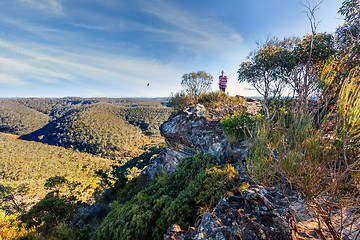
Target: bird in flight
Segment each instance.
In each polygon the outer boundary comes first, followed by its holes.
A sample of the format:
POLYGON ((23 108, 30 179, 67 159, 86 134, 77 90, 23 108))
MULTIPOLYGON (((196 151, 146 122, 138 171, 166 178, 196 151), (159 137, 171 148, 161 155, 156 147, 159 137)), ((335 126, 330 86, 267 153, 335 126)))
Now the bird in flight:
POLYGON ((147 87, 149 87, 149 83, 147 83, 147 87))

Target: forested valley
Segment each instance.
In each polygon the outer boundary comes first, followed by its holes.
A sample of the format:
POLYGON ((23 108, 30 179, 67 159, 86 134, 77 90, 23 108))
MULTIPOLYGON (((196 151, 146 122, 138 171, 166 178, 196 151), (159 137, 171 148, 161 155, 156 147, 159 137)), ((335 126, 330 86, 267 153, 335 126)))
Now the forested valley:
MULTIPOLYGON (((106 187, 101 177, 116 167, 126 164, 122 174, 131 178, 139 174, 139 169, 130 160, 136 157, 149 161, 152 156, 158 154, 162 148, 164 141, 159 132, 159 125, 166 120, 172 111, 167 105, 167 100, 146 99, 86 98, 68 97, 66 98, 27 98, 5 99, 0 100, 0 168, 1 226, 6 229, 6 222, 12 223, 18 219, 19 214, 24 214, 42 199, 46 199, 50 193, 56 192, 57 197, 63 196, 66 200, 61 207, 69 207, 68 211, 74 211, 81 206, 76 202, 91 203, 106 187)), ((19 235, 17 231, 25 231, 19 223, 11 232, 10 230, 0 234, 0 239, 10 239, 19 235)))

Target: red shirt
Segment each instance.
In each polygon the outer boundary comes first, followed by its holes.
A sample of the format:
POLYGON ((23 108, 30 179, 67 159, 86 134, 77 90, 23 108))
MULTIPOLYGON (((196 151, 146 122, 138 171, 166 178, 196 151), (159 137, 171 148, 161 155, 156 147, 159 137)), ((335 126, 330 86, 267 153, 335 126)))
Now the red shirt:
POLYGON ((226 88, 227 87, 226 83, 227 85, 227 76, 224 76, 220 75, 219 78, 219 87, 226 88))

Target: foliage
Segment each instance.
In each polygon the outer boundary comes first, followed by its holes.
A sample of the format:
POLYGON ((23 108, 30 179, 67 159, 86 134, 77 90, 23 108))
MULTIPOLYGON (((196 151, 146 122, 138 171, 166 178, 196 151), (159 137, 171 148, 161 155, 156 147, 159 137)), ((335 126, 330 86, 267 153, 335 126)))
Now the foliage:
POLYGON ((133 158, 124 164, 124 165, 116 167, 113 172, 112 175, 116 176, 117 178, 126 177, 127 175, 128 169, 130 170, 134 168, 139 169, 140 171, 144 169, 150 162, 154 157, 158 156, 159 153, 165 149, 164 143, 162 143, 155 147, 152 147, 140 155, 133 158))
POLYGON ((5 212, 0 211, 0 239, 3 240, 18 239, 22 237, 25 237, 30 240, 33 239, 38 239, 38 234, 36 233, 34 228, 27 229, 26 224, 21 221, 20 218, 19 214, 7 215, 3 213, 5 212))
POLYGON ((215 92, 210 92, 201 94, 198 99, 198 103, 202 104, 207 108, 212 109, 210 108, 225 107, 223 106, 228 107, 229 105, 233 106, 237 106, 239 107, 238 111, 242 111, 246 110, 246 99, 243 97, 238 95, 234 96, 230 96, 221 91, 217 91, 215 92))
POLYGON ((56 176, 46 179, 45 183, 44 185, 45 189, 52 190, 46 195, 56 196, 54 197, 59 198, 61 191, 65 189, 63 188, 66 186, 68 191, 67 191, 70 197, 74 197, 82 195, 78 191, 77 194, 74 194, 77 187, 81 185, 81 183, 77 181, 70 181, 63 176, 60 176, 56 175, 56 176))
POLYGON ((294 67, 291 71, 288 79, 288 83, 294 91, 298 97, 299 105, 304 104, 306 109, 308 106, 308 98, 315 95, 319 96, 324 92, 322 88, 323 84, 320 77, 325 65, 329 59, 331 59, 335 53, 334 39, 332 35, 323 33, 316 33, 318 34, 304 36, 302 40, 298 43, 292 51, 295 61, 294 67))
POLYGON ((246 101, 244 97, 238 96, 233 97, 226 94, 221 91, 211 92, 202 93, 196 100, 187 95, 183 92, 177 93, 171 97, 169 101, 169 105, 175 110, 181 110, 191 106, 195 106, 198 103, 202 104, 208 109, 213 109, 219 107, 227 107, 230 105, 239 107, 239 111, 246 109, 246 101))
POLYGON ((51 234, 57 226, 61 223, 69 223, 69 222, 77 211, 83 204, 75 201, 71 198, 61 197, 60 198, 47 196, 39 202, 32 207, 26 214, 22 215, 22 219, 28 226, 32 226, 36 227, 38 233, 40 233, 44 236, 51 234))
POLYGON ((337 129, 337 133, 339 137, 343 142, 344 145, 350 144, 354 147, 360 147, 360 83, 359 78, 355 77, 358 75, 356 71, 353 71, 349 76, 345 84, 341 89, 339 99, 337 103, 337 112, 336 110, 338 120, 337 129))
POLYGON ((135 106, 133 107, 123 107, 119 108, 119 113, 124 117, 126 121, 135 126, 140 128, 145 135, 159 135, 159 127, 163 122, 167 120, 172 110, 168 108, 148 106, 135 106))
MULTIPOLYGON (((360 193, 359 183, 360 155, 359 147, 360 127, 360 88, 356 81, 355 72, 341 90, 336 112, 337 124, 331 127, 335 129, 331 137, 327 136, 330 121, 323 121, 319 129, 315 125, 314 116, 305 111, 292 111, 286 114, 279 111, 277 121, 270 122, 267 118, 257 122, 252 140, 253 144, 247 163, 248 170, 255 179, 267 185, 282 184, 286 187, 290 185, 302 195, 309 207, 317 217, 322 219, 332 236, 337 240, 343 234, 347 234, 343 228, 336 230, 334 226, 338 223, 332 217, 337 213, 336 209, 341 209, 340 215, 342 226, 355 224, 357 216, 350 217, 346 216, 346 211, 359 207, 356 199, 360 193)), ((358 226, 353 226, 355 233, 358 226)))
POLYGON ((241 63, 238 72, 238 82, 248 82, 255 88, 257 92, 263 96, 264 106, 266 111, 266 115, 268 115, 267 109, 268 105, 267 101, 269 97, 277 97, 281 96, 283 90, 285 85, 281 78, 281 75, 283 70, 284 60, 283 60, 286 55, 286 48, 281 46, 281 43, 278 39, 274 38, 266 41, 265 44, 259 46, 257 51, 252 52, 249 56, 250 61, 245 62, 241 63))
POLYGON ((245 138, 250 137, 254 123, 254 118, 248 113, 236 113, 232 115, 224 118, 220 121, 220 122, 224 129, 224 130, 227 135, 236 137, 236 139, 240 141, 245 140, 245 138))
POLYGON ((268 109, 269 105, 268 98, 280 98, 285 84, 293 90, 294 94, 298 97, 299 105, 303 104, 307 107, 309 97, 323 90, 319 87, 323 85, 320 80, 321 73, 327 60, 331 58, 335 53, 335 49, 333 36, 329 34, 321 33, 314 35, 309 35, 302 38, 286 38, 280 41, 276 38, 269 40, 256 51, 250 55, 250 61, 242 63, 238 71, 239 75, 238 81, 243 82, 249 82, 264 98, 264 111, 266 115, 269 115, 268 109))
MULTIPOLYGON (((47 191, 44 187, 45 180, 55 175, 63 176, 72 181, 76 181, 81 183, 79 191, 87 191, 82 193, 82 200, 91 200, 94 189, 96 189, 100 179, 94 177, 94 171, 98 169, 108 169, 113 162, 108 159, 100 158, 89 154, 83 153, 69 149, 47 145, 41 143, 24 141, 0 133, 0 177, 2 185, 10 187, 14 196, 18 201, 18 204, 24 203, 27 205, 33 205, 35 200, 44 197, 47 191)), ((1 204, 6 204, 7 207, 13 208, 14 204, 10 201, 4 199, 4 201, 0 201, 1 204)))
POLYGON ((166 107, 167 103, 166 99, 141 99, 119 98, 85 98, 69 97, 55 99, 31 98, 9 99, 0 101, 0 131, 3 132, 25 135, 20 137, 22 139, 37 141, 53 145, 76 149, 109 158, 116 159, 125 161, 136 155, 141 153, 141 148, 151 147, 153 141, 156 144, 161 141, 160 136, 159 127, 169 116, 171 112, 170 108, 166 107))
POLYGON ((213 76, 210 74, 203 71, 200 71, 196 72, 192 72, 187 74, 183 74, 181 84, 183 87, 185 91, 191 98, 196 99, 197 99, 200 94, 203 93, 209 92, 211 89, 211 85, 213 81, 213 76))
POLYGON ((73 190, 74 187, 70 183, 64 176, 55 176, 47 179, 44 186, 49 189, 54 189, 54 191, 48 193, 45 198, 40 201, 33 206, 29 211, 21 216, 22 220, 30 227, 35 226, 38 232, 45 236, 49 234, 61 223, 68 223, 72 219, 78 208, 84 205, 81 201, 78 201, 76 197, 72 194, 59 194, 62 189, 66 186, 69 190, 73 190))
POLYGON ((339 8, 339 13, 345 17, 345 24, 351 24, 354 22, 359 21, 360 17, 360 4, 359 0, 344 0, 340 9, 339 8))
POLYGON ((69 228, 66 224, 62 223, 60 223, 56 228, 56 239, 63 240, 84 240, 93 239, 94 237, 94 229, 91 225, 87 225, 83 228, 79 229, 75 229, 69 228))
POLYGON ((22 197, 27 194, 28 190, 28 188, 25 184, 21 184, 17 186, 13 187, 9 185, 1 184, 0 182, 0 211, 3 211, 8 214, 23 213, 25 208, 25 203, 19 202, 18 198, 22 197))
POLYGON ((310 57, 310 62, 314 65, 318 64, 325 61, 331 57, 335 53, 334 44, 334 39, 331 34, 321 33, 317 33, 315 36, 309 35, 304 36, 300 42, 298 42, 293 50, 299 64, 306 64, 310 57), (311 51, 311 59, 310 56, 310 49, 311 51), (311 42, 313 38, 312 47, 311 42))
POLYGON ((113 104, 127 108, 128 107, 150 107, 163 108, 166 103, 166 99, 151 99, 129 98, 91 98, 69 97, 63 98, 21 98, 17 99, 3 100, 7 102, 10 101, 18 103, 27 107, 43 113, 50 116, 51 120, 56 120, 56 119, 65 115, 70 112, 83 107, 89 106, 93 104, 100 103, 108 103, 113 104))
POLYGON ((47 189, 54 189, 55 192, 59 193, 59 192, 63 185, 68 183, 68 181, 64 176, 60 176, 56 175, 55 177, 51 177, 47 179, 46 180, 44 186, 47 189))
POLYGON ((178 92, 172 95, 169 101, 169 106, 178 111, 181 110, 185 109, 185 108, 196 104, 197 102, 189 95, 182 91, 183 92, 178 92))
POLYGON ((186 158, 180 163, 176 172, 169 175, 165 174, 158 177, 157 180, 139 192, 127 202, 119 202, 113 205, 116 208, 108 215, 99 228, 96 235, 100 239, 163 239, 163 234, 171 224, 175 223, 180 224, 181 228, 186 228, 194 223, 202 208, 206 207, 211 208, 215 206, 220 198, 227 195, 234 188, 236 171, 230 166, 219 166, 216 162, 215 157, 207 155, 186 158))

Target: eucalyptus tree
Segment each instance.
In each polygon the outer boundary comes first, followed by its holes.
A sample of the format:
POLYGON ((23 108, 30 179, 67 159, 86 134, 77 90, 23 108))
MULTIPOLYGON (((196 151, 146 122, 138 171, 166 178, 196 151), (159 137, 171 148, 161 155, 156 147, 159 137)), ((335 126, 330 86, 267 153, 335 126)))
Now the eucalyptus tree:
POLYGON ((286 54, 286 50, 281 46, 280 42, 277 38, 273 38, 267 40, 264 44, 258 46, 258 50, 251 53, 248 57, 249 61, 241 63, 238 72, 238 82, 246 82, 250 83, 263 98, 263 105, 266 115, 269 116, 268 102, 270 97, 278 98, 282 95, 285 85, 285 83, 281 77, 283 72, 284 57, 286 54))
POLYGON ((319 33, 314 36, 310 35, 304 36, 300 41, 298 38, 296 43, 291 45, 290 53, 288 55, 291 57, 286 60, 291 67, 286 69, 290 71, 286 76, 288 85, 295 92, 299 105, 303 105, 307 108, 309 97, 319 92, 321 93, 323 84, 321 78, 322 71, 326 63, 335 53, 333 36, 331 34, 319 33))
POLYGON ((213 81, 213 77, 211 74, 207 73, 204 71, 199 71, 197 72, 193 72, 185 74, 182 77, 181 85, 182 85, 186 93, 195 99, 197 99, 200 94, 205 92, 209 92, 211 90, 211 86, 213 81))

